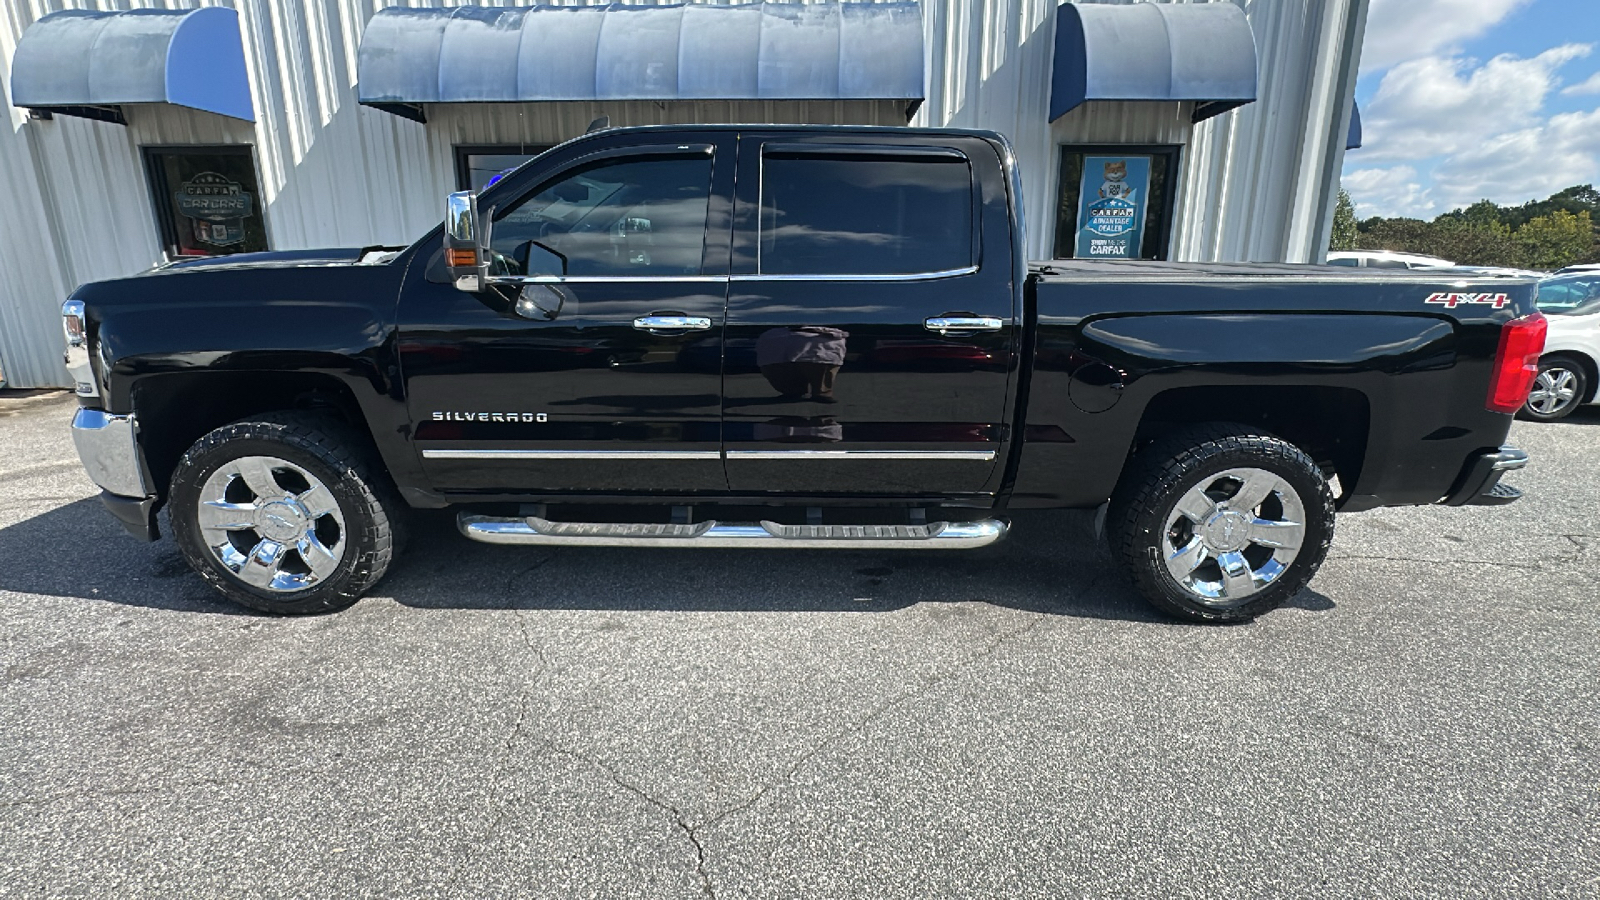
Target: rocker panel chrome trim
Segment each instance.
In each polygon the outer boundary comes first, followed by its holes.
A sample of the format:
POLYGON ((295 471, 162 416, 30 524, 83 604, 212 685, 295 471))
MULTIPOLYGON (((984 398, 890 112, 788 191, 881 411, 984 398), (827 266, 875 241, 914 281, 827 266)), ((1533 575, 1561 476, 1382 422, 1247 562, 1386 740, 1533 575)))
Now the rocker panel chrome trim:
MULTIPOLYGON (((617 525, 612 535, 600 530, 585 535, 546 533, 557 524, 536 517, 508 518, 462 513, 458 515, 458 527, 465 536, 476 541, 494 544, 700 548, 805 549, 912 549, 927 550, 974 549, 992 544, 1006 534, 1010 524, 1002 520, 990 519, 967 523, 936 523, 944 527, 929 527, 927 536, 893 537, 852 536, 820 538, 780 537, 783 526, 771 522, 751 523, 703 523, 693 534, 680 536, 656 534, 624 534, 630 529, 642 530, 639 526, 617 525)), ((855 526, 863 530, 888 526, 855 526)), ((910 530, 906 528, 890 528, 894 531, 910 530)))
POLYGON ((728 450, 727 454, 728 460, 791 460, 822 459, 956 461, 994 461, 997 451, 929 451, 909 450, 887 451, 852 450, 728 450))
POLYGON ((423 449, 420 454, 426 459, 523 460, 714 460, 722 458, 720 451, 605 450, 474 449, 423 449))

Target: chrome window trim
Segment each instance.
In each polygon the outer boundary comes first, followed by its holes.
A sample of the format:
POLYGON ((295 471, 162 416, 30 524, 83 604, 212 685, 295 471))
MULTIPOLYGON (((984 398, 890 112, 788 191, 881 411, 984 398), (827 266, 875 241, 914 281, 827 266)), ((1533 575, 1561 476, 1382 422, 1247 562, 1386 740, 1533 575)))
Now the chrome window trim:
POLYGON ((70 426, 74 444, 81 462, 92 481, 110 494, 133 498, 142 498, 152 495, 145 482, 137 440, 137 425, 134 416, 111 414, 98 409, 81 408, 75 413, 70 426))
POLYGON ((671 460, 721 460, 721 451, 615 450, 476 449, 439 448, 421 450, 424 459, 521 460, 634 460, 648 459, 671 460))
POLYGON ((885 451, 863 450, 729 450, 726 455, 729 460, 830 459, 870 460, 992 461, 997 457, 994 450, 968 451, 900 450, 885 451))
POLYGON ((935 280, 966 276, 976 274, 979 270, 978 264, 956 269, 929 272, 894 274, 746 274, 729 276, 732 281, 764 281, 897 282, 935 280))
POLYGON ((489 276, 486 280, 491 284, 526 285, 552 284, 611 283, 641 283, 650 282, 673 283, 726 283, 729 279, 727 275, 703 276, 540 276, 489 276))

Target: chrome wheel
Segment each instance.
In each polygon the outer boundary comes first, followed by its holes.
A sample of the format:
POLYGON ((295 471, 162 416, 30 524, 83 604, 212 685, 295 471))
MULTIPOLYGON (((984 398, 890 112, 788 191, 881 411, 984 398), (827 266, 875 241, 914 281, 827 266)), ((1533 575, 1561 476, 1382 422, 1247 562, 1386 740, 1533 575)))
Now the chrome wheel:
POLYGON ((343 516, 329 488, 303 467, 275 457, 249 456, 227 462, 209 476, 201 488, 196 518, 204 544, 218 561, 244 583, 262 590, 285 594, 313 587, 334 574, 344 553, 347 535, 343 516))
POLYGON ((1576 402, 1580 383, 1578 373, 1562 365, 1550 365, 1539 370, 1527 402, 1528 409, 1541 416, 1554 416, 1564 411, 1576 402))
POLYGON ((1287 481, 1271 472, 1256 468, 1238 468, 1207 476, 1183 494, 1168 517, 1160 548, 1168 573, 1204 606, 1235 607, 1279 580, 1295 560, 1305 537, 1305 510, 1301 497, 1287 481))

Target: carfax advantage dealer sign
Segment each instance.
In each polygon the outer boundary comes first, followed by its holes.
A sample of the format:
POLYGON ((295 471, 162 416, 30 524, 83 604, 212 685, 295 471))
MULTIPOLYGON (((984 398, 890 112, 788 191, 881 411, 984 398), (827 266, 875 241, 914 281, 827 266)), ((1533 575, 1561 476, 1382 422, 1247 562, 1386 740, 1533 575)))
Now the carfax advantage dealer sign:
POLYGON ((1119 259, 1139 259, 1148 200, 1151 163, 1150 156, 1087 156, 1084 160, 1082 180, 1079 197, 1078 230, 1075 257, 1082 259, 1102 258, 1119 259))

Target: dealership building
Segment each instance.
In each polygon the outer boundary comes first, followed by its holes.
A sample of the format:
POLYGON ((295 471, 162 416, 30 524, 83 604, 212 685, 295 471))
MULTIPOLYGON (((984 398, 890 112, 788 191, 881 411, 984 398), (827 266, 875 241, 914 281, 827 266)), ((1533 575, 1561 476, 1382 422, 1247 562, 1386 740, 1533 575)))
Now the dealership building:
POLYGON ((0 93, 6 101, 0 151, 0 370, 11 387, 68 386, 61 360, 60 302, 80 283, 134 274, 173 258, 249 251, 408 244, 440 222, 446 192, 476 187, 543 149, 582 134, 594 124, 791 123, 941 126, 993 129, 1010 139, 1021 167, 1029 254, 1037 259, 1080 255, 1202 261, 1320 261, 1327 246, 1339 170, 1353 135, 1353 96, 1368 0, 1243 0, 1208 2, 1067 2, 1055 0, 813 0, 809 2, 451 3, 380 0, 131 0, 23 0, 0 19, 0 93))

